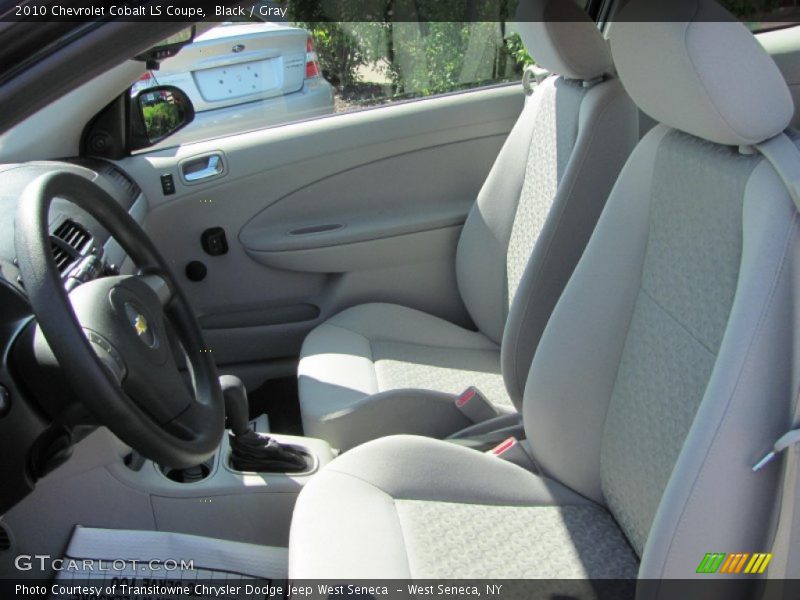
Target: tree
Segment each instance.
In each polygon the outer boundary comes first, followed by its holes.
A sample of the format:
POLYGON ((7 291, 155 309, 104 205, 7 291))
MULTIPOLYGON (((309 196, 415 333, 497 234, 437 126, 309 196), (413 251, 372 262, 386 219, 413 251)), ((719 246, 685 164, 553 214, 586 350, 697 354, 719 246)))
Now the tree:
POLYGON ((517 76, 531 60, 517 36, 504 40, 504 22, 515 9, 516 0, 364 0, 347 2, 328 0, 286 0, 289 18, 312 33, 324 76, 341 90, 360 84, 359 72, 364 67, 381 71, 391 83, 391 95, 409 95, 422 96, 445 92, 487 81, 517 76))

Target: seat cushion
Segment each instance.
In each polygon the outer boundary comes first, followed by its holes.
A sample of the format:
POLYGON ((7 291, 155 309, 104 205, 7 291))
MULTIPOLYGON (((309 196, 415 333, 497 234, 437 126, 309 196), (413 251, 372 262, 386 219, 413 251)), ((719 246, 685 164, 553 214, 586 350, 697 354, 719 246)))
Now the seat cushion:
POLYGON ((410 433, 443 437, 471 424, 453 405, 453 396, 474 385, 497 406, 506 410, 513 410, 501 376, 499 346, 480 333, 464 329, 444 320, 419 311, 397 305, 376 303, 357 306, 338 314, 312 331, 304 342, 299 367, 299 396, 305 434, 329 440, 336 448, 347 449, 369 439, 395 433, 410 433))
POLYGON ((364 444, 330 463, 301 492, 295 509, 290 540, 289 576, 293 579, 314 578, 346 579, 351 578, 604 578, 625 579, 637 577, 638 559, 608 512, 553 481, 533 474, 501 459, 443 441, 413 436, 393 436, 364 444))

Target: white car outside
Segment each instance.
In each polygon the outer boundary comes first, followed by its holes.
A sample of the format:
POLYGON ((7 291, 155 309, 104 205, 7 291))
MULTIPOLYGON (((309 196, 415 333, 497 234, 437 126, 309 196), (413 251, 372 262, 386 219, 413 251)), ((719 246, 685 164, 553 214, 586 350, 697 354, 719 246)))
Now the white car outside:
POLYGON ((167 139, 164 144, 171 145, 217 137, 332 113, 334 109, 333 88, 323 77, 311 37, 305 29, 276 23, 262 22, 258 23, 224 23, 198 36, 175 56, 162 62, 159 70, 148 72, 132 86, 131 94, 159 85, 172 85, 187 93, 194 106, 197 115, 191 124, 167 139))

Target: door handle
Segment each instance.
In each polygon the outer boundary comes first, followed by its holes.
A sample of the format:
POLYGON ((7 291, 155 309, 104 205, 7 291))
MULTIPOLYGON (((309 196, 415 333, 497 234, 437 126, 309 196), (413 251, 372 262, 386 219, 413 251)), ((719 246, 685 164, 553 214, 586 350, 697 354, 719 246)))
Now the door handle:
POLYGON ((195 183, 219 177, 225 173, 225 166, 221 155, 217 154, 213 154, 185 161, 181 166, 183 178, 188 183, 195 183))

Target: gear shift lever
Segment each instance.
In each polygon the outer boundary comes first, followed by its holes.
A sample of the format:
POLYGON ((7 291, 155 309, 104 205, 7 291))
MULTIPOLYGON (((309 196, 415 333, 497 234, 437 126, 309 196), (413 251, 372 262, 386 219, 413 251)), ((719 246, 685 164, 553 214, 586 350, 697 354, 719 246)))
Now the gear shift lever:
POLYGON ((249 416, 249 405, 246 388, 241 380, 237 377, 229 375, 223 375, 219 379, 223 394, 225 405, 225 411, 227 419, 227 423, 233 434, 236 436, 244 435, 250 431, 249 416))
POLYGON ((305 470, 308 464, 303 453, 293 446, 282 444, 268 436, 259 435, 251 429, 249 422, 249 406, 246 389, 242 381, 234 376, 226 375, 219 378, 224 398, 227 420, 231 430, 229 437, 231 449, 231 466, 238 471, 273 472, 295 472, 305 470))

